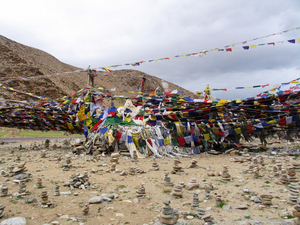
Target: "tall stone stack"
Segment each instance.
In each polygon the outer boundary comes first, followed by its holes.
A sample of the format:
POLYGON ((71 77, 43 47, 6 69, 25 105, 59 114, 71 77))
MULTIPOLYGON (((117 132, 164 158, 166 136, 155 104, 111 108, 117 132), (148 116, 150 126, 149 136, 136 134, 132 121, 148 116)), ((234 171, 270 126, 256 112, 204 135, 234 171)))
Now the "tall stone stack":
POLYGON ((176 198, 182 198, 183 195, 182 186, 183 185, 177 184, 174 188, 173 192, 170 194, 176 198))
POLYGON ((289 182, 298 182, 298 180, 296 176, 295 168, 293 167, 289 167, 287 170, 287 174, 288 176, 289 182))
POLYGON ((192 163, 187 167, 190 168, 199 168, 199 166, 197 164, 197 160, 193 159, 189 162, 192 163))
POLYGON ((128 172, 129 175, 135 175, 136 171, 136 168, 132 166, 130 166, 128 172))
POLYGON ((280 174, 278 171, 278 170, 277 166, 273 166, 273 175, 274 177, 278 177, 280 174))
POLYGON ((39 176, 37 179, 36 187, 39 188, 43 188, 42 181, 42 180, 39 176))
POLYGON ((199 186, 199 182, 198 184, 196 178, 191 178, 190 182, 188 183, 186 188, 187 190, 191 190, 197 188, 199 188, 200 184, 199 186))
POLYGON ((14 178, 14 179, 22 181, 26 181, 27 182, 31 176, 31 174, 29 173, 25 173, 29 170, 27 170, 25 164, 26 166, 27 161, 23 162, 20 162, 16 167, 12 168, 11 167, 10 176, 11 176, 15 177, 14 178))
POLYGON ((192 208, 193 209, 197 209, 199 206, 200 201, 199 200, 198 194, 199 193, 195 192, 193 193, 192 208))
POLYGON ((292 184, 289 184, 287 188, 290 192, 289 196, 290 204, 294 204, 296 203, 299 196, 299 194, 298 185, 294 183, 290 183, 292 184))
POLYGON ((120 154, 118 153, 112 153, 111 156, 110 162, 113 163, 119 164, 119 160, 120 154))
POLYGON ((26 190, 26 186, 27 187, 25 183, 25 181, 21 181, 19 185, 18 195, 26 195, 30 192, 26 190))
POLYGON ((150 170, 154 171, 158 171, 159 169, 159 167, 155 159, 155 157, 152 162, 152 166, 150 170))
POLYGON ((168 186, 173 186, 174 185, 172 181, 171 180, 170 176, 167 175, 170 173, 165 173, 164 182, 165 180, 165 185, 168 186))
POLYGON ((6 207, 2 204, 0 204, 0 220, 4 215, 4 209, 6 207))
POLYGON ((253 178, 258 179, 259 177, 259 169, 260 168, 256 167, 255 168, 253 171, 253 178))
POLYGON ((287 176, 287 171, 283 169, 282 171, 281 169, 281 174, 279 182, 283 184, 288 184, 289 183, 288 174, 287 176))
POLYGON ((174 162, 173 170, 170 172, 173 174, 180 174, 184 173, 184 171, 180 165, 179 167, 179 163, 180 163, 182 162, 178 159, 175 159, 174 162))
POLYGON ((178 222, 179 214, 177 210, 172 210, 174 209, 170 207, 170 201, 168 200, 164 200, 163 202, 164 206, 162 210, 162 211, 158 217, 160 222, 164 224, 170 224, 168 225, 176 224, 177 220, 178 222))
POLYGON ((273 196, 270 194, 261 194, 260 197, 262 201, 262 205, 267 206, 268 206, 272 205, 272 200, 273 196))
POLYGON ((231 176, 228 172, 228 166, 227 165, 223 165, 222 178, 222 182, 227 182, 231 181, 231 177, 230 179, 231 176))
POLYGON ((46 190, 44 190, 43 192, 42 190, 41 196, 41 200, 42 198, 41 203, 41 204, 45 205, 46 204, 49 202, 48 198, 48 194, 46 190))
POLYGON ((1 187, 1 190, 0 197, 6 197, 8 194, 8 188, 6 184, 4 182, 1 187))
POLYGON ((59 187, 61 186, 57 185, 56 184, 54 192, 54 196, 60 196, 60 192, 59 187))
POLYGON ((136 197, 139 198, 145 198, 145 189, 144 184, 141 184, 140 188, 136 191, 136 197))
POLYGON ((300 219, 300 203, 298 203, 298 204, 294 206, 294 209, 296 209, 292 212, 293 216, 298 218, 298 223, 300 219))
POLYGON ((295 172, 300 172, 300 163, 294 163, 292 164, 295 170, 295 172))

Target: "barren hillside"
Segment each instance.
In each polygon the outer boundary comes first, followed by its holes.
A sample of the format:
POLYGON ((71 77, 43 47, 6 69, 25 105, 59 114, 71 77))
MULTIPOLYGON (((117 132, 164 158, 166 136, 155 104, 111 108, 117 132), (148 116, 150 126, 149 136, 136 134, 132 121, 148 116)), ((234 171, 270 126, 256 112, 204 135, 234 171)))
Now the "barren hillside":
MULTIPOLYGON (((0 35, 0 82, 11 78, 9 77, 30 77, 45 74, 45 75, 77 70, 81 68, 79 68, 63 63, 51 55, 38 49, 23 45, 0 35)), ((4 84, 7 86, 20 90, 32 93, 54 99, 64 96, 77 91, 86 86, 87 76, 85 72, 79 73, 72 73, 64 75, 44 77, 27 80, 14 79, 4 84)), ((162 80, 154 76, 152 76, 136 70, 117 70, 106 75, 98 75, 95 80, 95 85, 104 88, 116 88, 116 90, 138 91, 139 86, 142 78, 140 76, 146 76, 145 88, 145 92, 149 93, 153 91, 157 86, 161 86, 162 80)), ((1 88, 0 91, 0 99, 21 100, 32 100, 36 101, 36 99, 29 96, 1 88)), ((185 91, 185 94, 189 95, 193 93, 178 86, 168 82, 171 90, 177 89, 185 91)), ((128 95, 128 93, 122 93, 122 95, 128 95)), ((112 92, 112 94, 120 94, 112 92)))

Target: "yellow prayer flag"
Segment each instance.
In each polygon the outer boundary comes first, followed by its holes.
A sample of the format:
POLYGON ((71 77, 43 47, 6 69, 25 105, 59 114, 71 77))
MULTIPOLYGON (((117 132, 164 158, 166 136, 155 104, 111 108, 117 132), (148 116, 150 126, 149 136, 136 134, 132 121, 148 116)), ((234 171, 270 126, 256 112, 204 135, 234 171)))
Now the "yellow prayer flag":
POLYGON ((79 121, 82 121, 86 119, 85 111, 85 107, 84 104, 82 104, 79 109, 78 114, 77 113, 79 121))
POLYGON ((253 88, 253 86, 247 86, 244 88, 253 88))
POLYGON ((292 81, 289 83, 299 83, 300 81, 292 81))
POLYGON ((277 88, 274 88, 270 89, 270 91, 275 91, 276 89, 277 88))
POLYGON ((131 118, 127 117, 126 116, 125 121, 129 123, 131 120, 131 118))
POLYGON ((185 57, 187 55, 180 55, 180 57, 185 57))
POLYGON ((164 145, 170 144, 171 142, 171 138, 165 138, 164 141, 164 145))
POLYGON ((256 45, 250 45, 250 48, 254 48, 258 46, 256 45))
POLYGON ((208 141, 210 138, 210 134, 208 132, 207 134, 203 134, 205 140, 208 141))
POLYGON ((298 37, 297 42, 300 42, 300 38, 299 39, 298 37))
POLYGON ((67 122, 68 128, 72 130, 74 129, 74 126, 71 124, 73 123, 67 122))
POLYGON ((241 134, 241 128, 238 128, 234 129, 235 133, 237 134, 241 134))

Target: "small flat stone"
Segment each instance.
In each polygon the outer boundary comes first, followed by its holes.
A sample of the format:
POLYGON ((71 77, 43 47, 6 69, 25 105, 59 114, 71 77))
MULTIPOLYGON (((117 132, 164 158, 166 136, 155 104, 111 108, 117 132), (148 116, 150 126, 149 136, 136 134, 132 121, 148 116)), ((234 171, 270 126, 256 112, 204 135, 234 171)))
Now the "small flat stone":
POLYGON ((101 196, 98 196, 94 197, 90 199, 89 199, 88 203, 91 204, 97 204, 102 202, 103 197, 101 196))
POLYGON ((231 208, 231 206, 229 205, 223 205, 222 209, 223 208, 225 210, 230 210, 231 208))

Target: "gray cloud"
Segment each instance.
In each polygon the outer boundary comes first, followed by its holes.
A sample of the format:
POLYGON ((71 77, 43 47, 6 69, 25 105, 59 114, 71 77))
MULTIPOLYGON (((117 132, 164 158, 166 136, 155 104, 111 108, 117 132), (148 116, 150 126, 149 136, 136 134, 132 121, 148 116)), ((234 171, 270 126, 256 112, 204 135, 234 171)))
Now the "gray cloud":
MULTIPOLYGON (((6 1, 3 5, 3 12, 0 16, 0 24, 3 35, 18 42, 46 51, 65 63, 84 68, 90 65, 94 68, 178 55, 212 49, 248 40, 281 31, 300 26, 300 4, 298 0, 232 1, 194 1, 190 0, 182 1, 163 0, 145 1, 92 1, 51 1, 46 4, 40 1, 29 0, 25 1, 6 1), (13 7, 14 13, 10 12, 13 7)), ((206 84, 216 88, 229 88, 239 86, 248 86, 268 83, 272 84, 286 82, 298 78, 299 74, 299 43, 293 44, 288 43, 280 44, 275 43, 300 37, 300 30, 297 30, 247 43, 247 45, 274 42, 275 46, 266 46, 254 48, 247 51, 240 49, 229 52, 209 52, 206 56, 200 57, 193 56, 142 64, 140 67, 123 67, 119 68, 137 69, 177 84, 192 91, 204 89, 206 84)), ((264 89, 230 91, 222 93, 212 92, 219 98, 244 98, 255 95, 266 90, 264 89)))

